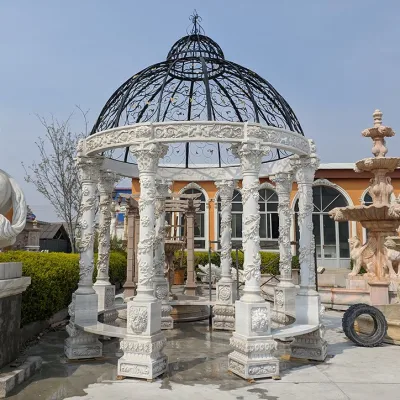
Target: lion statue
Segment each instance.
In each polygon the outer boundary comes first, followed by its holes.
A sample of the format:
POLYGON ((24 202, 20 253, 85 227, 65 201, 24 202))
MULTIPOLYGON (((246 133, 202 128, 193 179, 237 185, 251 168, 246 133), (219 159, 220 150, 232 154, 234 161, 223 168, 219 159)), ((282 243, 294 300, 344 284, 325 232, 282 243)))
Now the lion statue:
POLYGON ((13 178, 4 171, 0 169, 0 249, 4 247, 10 246, 15 243, 16 238, 20 232, 21 233, 24 228, 26 223, 27 207, 24 195, 20 187, 13 178), (12 209, 13 211, 12 221, 11 222, 4 216, 12 209))
MULTIPOLYGON (((366 275, 370 277, 376 277, 375 267, 377 262, 376 257, 378 246, 375 238, 370 238, 366 244, 362 245, 360 240, 358 237, 349 238, 350 250, 350 257, 354 263, 353 270, 348 274, 351 276, 355 276, 360 273, 361 267, 365 268, 367 272, 366 275)), ((398 268, 400 260, 400 252, 384 247, 385 258, 386 260, 385 265, 382 266, 384 276, 388 276, 392 278, 397 277, 394 266, 398 268)))

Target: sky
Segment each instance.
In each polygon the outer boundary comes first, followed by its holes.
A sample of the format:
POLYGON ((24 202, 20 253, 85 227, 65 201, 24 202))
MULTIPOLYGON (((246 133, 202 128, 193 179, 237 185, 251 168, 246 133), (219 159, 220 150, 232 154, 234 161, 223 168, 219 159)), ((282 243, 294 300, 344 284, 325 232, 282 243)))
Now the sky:
MULTIPOLYGON (((218 0, 155 0, 149 1, 107 0, 0 0, 0 168, 16 178, 24 190, 28 203, 39 219, 50 221, 57 219, 48 201, 38 193, 33 185, 25 182, 22 162, 28 165, 40 159, 34 142, 45 133, 36 116, 48 117, 52 114, 61 120, 66 119, 77 105, 89 111, 88 118, 91 126, 111 94, 128 78, 149 65, 164 60, 172 44, 185 34, 190 24, 189 17, 195 8, 201 17, 205 33, 221 46, 227 59, 251 69, 270 82, 288 102, 296 114, 307 137, 314 139, 322 162, 352 162, 370 155, 372 141, 361 136, 361 130, 372 126, 372 113, 377 108, 383 110, 383 122, 395 130, 400 126, 399 100, 400 92, 400 2, 396 0, 279 0, 218 0)), ((400 156, 400 136, 388 139, 389 155, 400 156)), ((71 122, 74 129, 81 131, 84 123, 76 112, 71 122)))

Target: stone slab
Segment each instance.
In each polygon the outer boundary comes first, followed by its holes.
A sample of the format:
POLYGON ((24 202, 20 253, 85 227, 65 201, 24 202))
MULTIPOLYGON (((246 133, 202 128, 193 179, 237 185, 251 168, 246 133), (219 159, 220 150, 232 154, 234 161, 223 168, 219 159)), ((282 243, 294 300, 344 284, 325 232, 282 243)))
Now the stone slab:
POLYGON ((18 277, 20 278, 16 278, 6 279, 0 280, 0 298, 3 298, 19 294, 26 290, 26 288, 30 285, 31 281, 31 277, 18 277))
POLYGON ((0 372, 0 398, 6 398, 14 388, 30 378, 31 376, 41 368, 42 364, 42 358, 38 356, 30 356, 19 366, 13 368, 9 366, 4 368, 0 372))
POLYGON ((0 280, 7 279, 20 278, 22 275, 22 263, 20 262, 2 262, 4 263, 0 263, 0 280))

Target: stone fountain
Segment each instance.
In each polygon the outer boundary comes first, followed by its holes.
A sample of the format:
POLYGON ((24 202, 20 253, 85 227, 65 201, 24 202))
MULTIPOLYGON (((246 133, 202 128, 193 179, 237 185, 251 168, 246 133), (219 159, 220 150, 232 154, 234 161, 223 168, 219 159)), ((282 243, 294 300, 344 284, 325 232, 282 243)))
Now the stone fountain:
POLYGON ((400 242, 397 234, 400 224, 400 204, 390 202, 393 191, 391 179, 388 175, 400 166, 400 157, 386 157, 387 151, 385 138, 394 136, 394 131, 389 127, 382 125, 382 112, 376 110, 373 115, 374 121, 374 126, 361 132, 364 137, 370 137, 374 144, 372 150, 374 157, 364 159, 355 163, 355 172, 368 172, 373 175, 368 190, 373 202, 367 206, 355 206, 336 208, 329 213, 335 221, 358 221, 368 232, 367 242, 363 245, 358 237, 354 237, 349 240, 350 246, 350 255, 353 262, 353 268, 348 276, 346 289, 339 289, 344 297, 347 297, 347 304, 358 303, 368 303, 381 309, 388 318, 395 321, 400 334, 399 324, 400 308, 397 295, 400 279, 399 269, 400 255, 400 242))

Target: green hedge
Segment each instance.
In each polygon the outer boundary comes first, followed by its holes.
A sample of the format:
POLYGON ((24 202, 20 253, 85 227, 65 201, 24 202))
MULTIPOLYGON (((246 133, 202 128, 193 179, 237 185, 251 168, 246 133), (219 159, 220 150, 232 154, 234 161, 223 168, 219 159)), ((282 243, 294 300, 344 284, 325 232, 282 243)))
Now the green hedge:
MULTIPOLYGON (((260 252, 261 262, 261 274, 268 274, 279 275, 279 253, 269 252, 260 252)), ((195 266, 199 265, 208 265, 209 261, 209 256, 208 252, 200 251, 195 251, 195 266)), ((180 269, 181 264, 182 252, 180 251, 176 251, 174 259, 174 265, 176 269, 180 269)), ((220 253, 211 252, 211 263, 220 266, 220 253)), ((243 252, 238 252, 238 257, 239 269, 243 269, 244 257, 243 252)), ((292 260, 292 268, 299 268, 299 261, 297 256, 294 256, 292 260)), ((184 252, 182 263, 182 268, 186 269, 187 263, 186 256, 186 252, 184 252)), ((234 267, 236 264, 236 252, 231 252, 233 265, 234 267)))
MULTIPOLYGON (((21 324, 24 325, 33 321, 45 320, 57 312, 67 307, 71 301, 72 293, 76 290, 79 279, 79 254, 53 253, 43 253, 20 251, 11 251, 0 253, 0 262, 23 262, 23 276, 31 276, 31 284, 23 294, 22 299, 22 307, 21 324)), ((126 254, 121 252, 112 252, 110 255, 110 280, 113 284, 125 282, 126 277, 126 254)), ((95 268, 94 277, 98 273, 95 268)))

